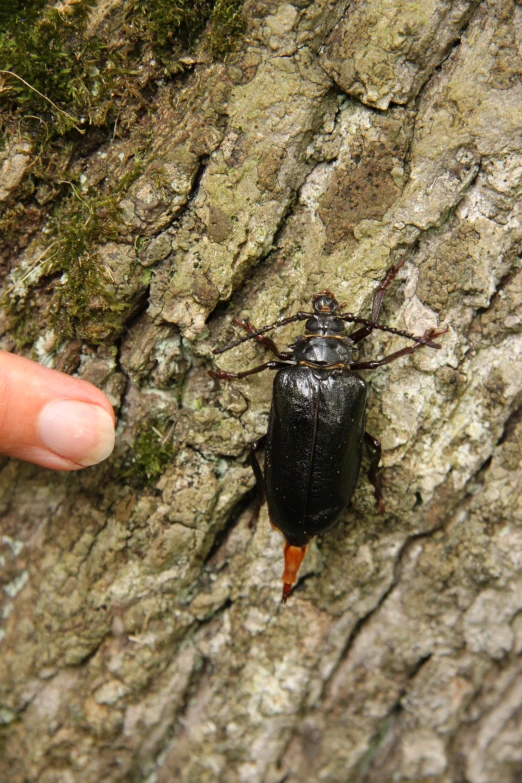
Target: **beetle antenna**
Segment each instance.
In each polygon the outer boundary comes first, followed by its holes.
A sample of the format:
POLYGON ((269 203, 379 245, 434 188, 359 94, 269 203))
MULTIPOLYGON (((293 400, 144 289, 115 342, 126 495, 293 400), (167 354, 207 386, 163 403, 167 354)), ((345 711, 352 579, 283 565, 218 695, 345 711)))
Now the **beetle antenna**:
POLYGON ((351 313, 341 313, 336 317, 349 322, 358 323, 371 328, 386 332, 409 339, 415 342, 421 342, 428 346, 439 350, 442 346, 426 338, 417 336, 407 332, 389 327, 384 326, 370 320, 357 317, 351 313))
POLYGON ((221 354, 247 341, 265 333, 273 329, 278 328, 296 321, 301 321, 313 317, 313 314, 300 311, 293 316, 279 320, 260 329, 256 330, 245 336, 228 344, 223 347, 214 349, 211 353, 216 354, 221 354))

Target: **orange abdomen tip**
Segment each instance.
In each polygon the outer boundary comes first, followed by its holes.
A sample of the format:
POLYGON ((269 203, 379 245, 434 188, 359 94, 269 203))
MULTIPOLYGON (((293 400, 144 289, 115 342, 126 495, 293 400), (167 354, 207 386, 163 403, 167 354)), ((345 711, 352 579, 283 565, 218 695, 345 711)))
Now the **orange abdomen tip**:
POLYGON ((297 575, 307 549, 307 545, 300 547, 291 545, 285 542, 284 547, 284 558, 285 566, 283 576, 283 580, 282 603, 285 603, 297 579, 297 575))

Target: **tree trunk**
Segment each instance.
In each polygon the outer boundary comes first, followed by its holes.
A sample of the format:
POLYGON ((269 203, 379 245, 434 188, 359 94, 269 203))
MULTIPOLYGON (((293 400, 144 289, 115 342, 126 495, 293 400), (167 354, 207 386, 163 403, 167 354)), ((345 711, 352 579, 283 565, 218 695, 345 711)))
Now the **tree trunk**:
MULTIPOLYGON (((201 31, 168 39, 168 21, 143 16, 140 43, 118 0, 101 0, 87 12, 73 46, 83 46, 62 86, 51 93, 51 68, 31 84, 45 99, 4 73, 2 176, 4 300, 1 346, 93 382, 107 393, 118 414, 117 448, 110 461, 78 473, 60 474, 5 460, 0 474, 3 592, 0 669, 2 738, 1 780, 11 783, 172 783, 398 783, 516 783, 522 778, 522 432, 521 235, 522 7, 509 0, 309 0, 293 4, 248 0, 242 10, 220 3, 205 11, 201 31), (425 349, 369 374, 368 430, 382 441, 386 513, 380 516, 364 469, 350 508, 336 528, 311 544, 290 601, 281 606, 282 537, 270 527, 265 506, 255 531, 249 529, 254 494, 247 445, 266 432, 273 374, 219 383, 207 375, 210 368, 247 369, 267 360, 265 349, 251 342, 215 358, 210 351, 234 338, 233 317, 246 317, 258 327, 308 307, 311 294, 328 287, 353 312, 368 317, 377 284, 392 264, 405 263, 386 297, 381 322, 417 334, 432 326, 448 328, 439 351, 425 349), (99 99, 95 79, 112 79, 109 91, 99 99)), ((364 341, 363 358, 378 357, 406 345, 401 338, 376 333, 364 341)), ((0 65, 30 83, 31 73, 7 54, 0 65)), ((61 25, 70 24, 76 7, 64 2, 54 13, 61 25)), ((273 334, 283 346, 303 328, 293 325, 273 334)), ((50 18, 40 2, 32 29, 41 33, 50 18)), ((65 58, 69 39, 49 50, 65 58)))

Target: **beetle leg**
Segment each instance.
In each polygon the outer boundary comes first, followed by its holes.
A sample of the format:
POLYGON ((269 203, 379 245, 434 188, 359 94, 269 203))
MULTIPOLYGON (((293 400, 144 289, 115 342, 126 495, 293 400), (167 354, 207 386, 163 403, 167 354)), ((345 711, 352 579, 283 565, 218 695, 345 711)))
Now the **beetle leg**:
MULTIPOLYGON (((370 320, 358 317, 351 313, 341 313, 336 316, 340 319, 353 323, 359 323, 373 331, 375 329, 402 337, 425 344, 432 348, 440 349, 441 345, 434 343, 427 336, 428 332, 422 337, 417 336, 407 332, 390 327, 385 326, 374 322, 370 320)), ((449 330, 447 329, 435 333, 439 335, 446 333, 449 330)), ((353 335, 349 335, 350 339, 352 339, 353 335)), ((432 334, 435 334, 434 329, 432 334)))
POLYGON ((250 462, 255 476, 257 493, 253 513, 249 522, 249 526, 252 530, 256 526, 261 508, 265 498, 264 477, 257 456, 257 452, 265 446, 267 436, 266 434, 250 445, 250 462))
POLYGON ((284 559, 285 565, 283 577, 282 603, 286 603, 288 597, 297 579, 297 574, 307 549, 307 545, 302 547, 290 545, 287 541, 284 545, 284 559))
POLYGON ((277 369, 286 366, 295 364, 292 362, 285 362, 271 361, 253 368, 253 369, 237 373, 229 372, 223 370, 209 371, 209 375, 218 379, 240 379, 263 371, 266 369, 277 369))
MULTIPOLYGON (((391 267, 384 278, 379 285, 375 293, 372 307, 371 322, 377 322, 383 300, 386 290, 395 278, 398 272, 402 267, 406 259, 405 257, 399 264, 391 267)), ((349 336, 355 344, 366 337, 372 332, 374 327, 371 325, 366 325, 349 336)))
POLYGON ((438 331, 432 328, 426 332, 424 336, 417 341, 413 346, 406 347, 378 360, 351 364, 349 369, 354 370, 375 369, 383 365, 388 364, 404 355, 411 354, 420 348, 426 345, 432 348, 431 340, 442 334, 448 330, 438 331))
POLYGON ((233 322, 243 329, 257 341, 262 344, 278 357, 280 359, 286 359, 291 358, 292 354, 287 352, 281 352, 271 338, 266 336, 262 336, 256 328, 250 322, 241 320, 236 317, 233 322))
POLYGON ((382 453, 382 449, 380 441, 372 436, 371 434, 365 431, 364 435, 364 439, 371 453, 372 451, 370 465, 368 472, 369 481, 373 485, 375 498, 381 514, 385 513, 385 506, 382 494, 382 475, 377 472, 382 453))
POLYGON ((371 320, 373 321, 377 321, 384 295, 387 289, 396 276, 399 271, 405 263, 406 257, 404 257, 400 263, 391 267, 379 285, 374 296, 371 320))
POLYGON ((355 332, 350 334, 350 338, 354 344, 356 344, 363 339, 369 335, 373 331, 373 327, 370 323, 368 326, 364 326, 355 332))
POLYGON ((307 320, 309 318, 313 317, 313 313, 308 313, 300 311, 294 315, 287 318, 281 319, 256 331, 254 333, 250 333, 245 337, 234 341, 226 345, 221 348, 217 348, 212 351, 213 354, 219 354, 225 352, 242 343, 250 339, 257 338, 257 336, 263 334, 272 329, 281 327, 290 323, 297 321, 307 320))

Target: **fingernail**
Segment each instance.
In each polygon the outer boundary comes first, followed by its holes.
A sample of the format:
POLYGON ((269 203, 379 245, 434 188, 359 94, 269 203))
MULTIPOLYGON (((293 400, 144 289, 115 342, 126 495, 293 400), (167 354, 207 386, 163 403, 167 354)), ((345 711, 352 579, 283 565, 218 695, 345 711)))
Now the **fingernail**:
POLYGON ((72 400, 63 400, 47 404, 42 410, 39 417, 39 432, 42 443, 55 454, 86 467, 96 464, 107 458, 113 451, 115 436, 113 420, 107 412, 98 405, 72 400))

